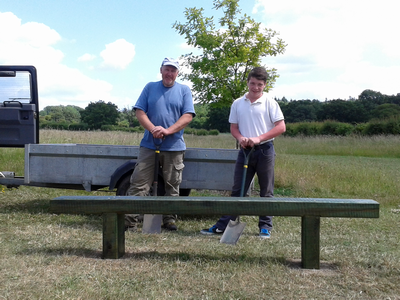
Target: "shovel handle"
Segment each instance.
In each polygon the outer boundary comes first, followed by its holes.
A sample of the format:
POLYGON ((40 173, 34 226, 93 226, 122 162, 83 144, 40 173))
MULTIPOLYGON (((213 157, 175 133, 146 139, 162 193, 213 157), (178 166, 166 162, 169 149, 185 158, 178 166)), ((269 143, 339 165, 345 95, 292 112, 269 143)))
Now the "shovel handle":
POLYGON ((153 137, 153 142, 156 148, 155 153, 155 164, 154 169, 153 188, 153 196, 158 196, 157 192, 158 188, 158 176, 159 164, 159 160, 160 148, 163 142, 163 139, 157 139, 153 137))
POLYGON ((242 184, 241 186, 240 197, 243 197, 244 195, 244 191, 246 179, 247 172, 249 159, 251 155, 254 150, 254 146, 253 146, 250 151, 246 154, 246 152, 245 148, 242 148, 243 153, 245 160, 244 159, 243 171, 242 184))

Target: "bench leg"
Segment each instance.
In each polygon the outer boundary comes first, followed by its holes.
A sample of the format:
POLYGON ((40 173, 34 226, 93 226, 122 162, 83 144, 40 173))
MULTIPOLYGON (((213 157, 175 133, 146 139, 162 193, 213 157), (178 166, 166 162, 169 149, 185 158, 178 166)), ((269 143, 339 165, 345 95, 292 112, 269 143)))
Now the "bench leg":
POLYGON ((125 229, 124 214, 110 213, 104 213, 103 216, 103 253, 102 258, 109 259, 117 259, 121 257, 125 254, 125 229))
POLYGON ((302 216, 302 236, 301 241, 302 263, 302 268, 309 269, 320 269, 320 217, 308 216, 302 216))

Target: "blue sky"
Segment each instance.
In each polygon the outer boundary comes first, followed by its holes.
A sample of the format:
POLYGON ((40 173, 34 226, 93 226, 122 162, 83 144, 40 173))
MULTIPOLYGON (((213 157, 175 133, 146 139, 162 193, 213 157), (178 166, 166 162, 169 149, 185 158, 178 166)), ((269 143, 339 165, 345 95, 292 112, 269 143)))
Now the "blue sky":
MULTIPOLYGON (((140 1, 130 0, 98 1, 80 0, 0 0, 0 64, 29 64, 38 68, 40 105, 41 109, 49 105, 76 105, 84 108, 91 102, 102 100, 116 104, 120 109, 133 106, 146 82, 160 80, 159 67, 164 57, 178 57, 191 51, 184 39, 171 27, 174 22, 185 22, 184 11, 187 7, 204 7, 206 16, 218 17, 220 13, 212 9, 212 0, 162 1, 158 0, 140 1)), ((400 58, 397 17, 400 5, 394 0, 368 1, 337 0, 333 1, 307 0, 300 1, 292 0, 241 0, 239 4, 242 11, 267 27, 280 33, 279 37, 288 44, 285 54, 275 57, 265 58, 264 62, 267 66, 276 68, 280 76, 269 95, 273 97, 292 99, 314 99, 323 100, 356 98, 366 88, 390 95, 400 93, 400 58)))

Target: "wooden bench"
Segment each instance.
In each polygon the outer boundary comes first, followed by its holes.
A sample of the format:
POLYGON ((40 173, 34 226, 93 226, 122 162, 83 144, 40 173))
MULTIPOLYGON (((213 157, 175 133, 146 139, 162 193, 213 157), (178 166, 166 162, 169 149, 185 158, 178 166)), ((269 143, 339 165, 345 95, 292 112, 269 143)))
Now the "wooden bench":
POLYGON ((379 218, 379 203, 373 200, 365 199, 332 199, 310 198, 252 198, 246 197, 242 198, 232 197, 147 197, 125 196, 64 196, 50 200, 50 212, 62 214, 103 214, 103 258, 117 259, 125 255, 125 236, 124 213, 157 214, 200 215, 247 215, 296 216, 302 218, 301 227, 301 253, 302 267, 308 269, 320 269, 320 217, 358 218, 379 218))

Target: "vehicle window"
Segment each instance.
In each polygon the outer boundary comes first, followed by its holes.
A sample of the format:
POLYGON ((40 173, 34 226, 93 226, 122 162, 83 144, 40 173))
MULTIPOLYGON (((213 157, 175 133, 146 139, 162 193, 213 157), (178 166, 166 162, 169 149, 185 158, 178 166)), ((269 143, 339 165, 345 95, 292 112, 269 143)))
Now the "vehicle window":
POLYGON ((17 101, 21 103, 30 103, 31 99, 31 90, 30 77, 30 73, 26 71, 17 71, 15 77, 0 77, 0 103, 4 103, 4 101, 17 101))

